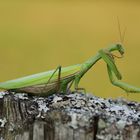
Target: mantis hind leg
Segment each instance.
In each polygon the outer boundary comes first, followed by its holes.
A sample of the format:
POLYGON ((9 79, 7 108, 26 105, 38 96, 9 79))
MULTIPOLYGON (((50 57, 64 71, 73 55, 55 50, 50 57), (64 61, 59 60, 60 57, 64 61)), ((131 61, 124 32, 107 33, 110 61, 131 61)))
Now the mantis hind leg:
POLYGON ((85 88, 78 87, 80 79, 81 79, 81 76, 75 78, 75 83, 74 87, 76 91, 83 91, 85 94, 86 92, 85 88))
POLYGON ((67 87, 66 85, 67 89, 66 87, 66 93, 70 93, 70 89, 72 86, 74 81, 73 79, 67 87))
POLYGON ((45 90, 47 87, 47 86, 50 82, 56 72, 58 71, 58 77, 56 91, 59 92, 60 92, 60 87, 61 73, 61 66, 58 66, 54 71, 50 77, 45 85, 46 86, 42 89, 45 91, 45 90))
POLYGON ((63 67, 59 66, 58 67, 56 70, 56 72, 58 68, 58 80, 57 84, 58 82, 57 87, 57 92, 61 92, 60 91, 61 82, 60 84, 61 78, 61 68, 63 67))

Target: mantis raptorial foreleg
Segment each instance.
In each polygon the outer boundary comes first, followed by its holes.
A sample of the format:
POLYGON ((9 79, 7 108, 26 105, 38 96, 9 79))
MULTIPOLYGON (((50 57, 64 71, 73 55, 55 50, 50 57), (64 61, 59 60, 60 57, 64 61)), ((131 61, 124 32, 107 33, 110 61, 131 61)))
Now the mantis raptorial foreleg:
POLYGON ((103 50, 100 50, 99 53, 104 61, 105 61, 114 73, 116 75, 117 79, 121 80, 122 78, 122 77, 115 64, 113 56, 110 52, 107 52, 103 50))
POLYGON ((111 67, 107 64, 107 67, 109 78, 112 84, 118 87, 119 87, 129 93, 139 93, 140 92, 140 88, 138 88, 136 87, 123 82, 116 80, 114 75, 113 75, 111 67))
POLYGON ((99 51, 99 52, 104 61, 107 63, 107 67, 109 78, 112 84, 116 86, 121 88, 127 92, 134 93, 138 93, 140 92, 140 88, 138 88, 134 86, 128 84, 120 81, 118 81, 122 79, 120 78, 122 78, 115 64, 113 57, 109 56, 111 55, 114 56, 110 53, 111 54, 106 53, 102 50, 99 51), (117 77, 118 80, 116 80, 117 77), (116 75, 116 78, 115 77, 116 75))

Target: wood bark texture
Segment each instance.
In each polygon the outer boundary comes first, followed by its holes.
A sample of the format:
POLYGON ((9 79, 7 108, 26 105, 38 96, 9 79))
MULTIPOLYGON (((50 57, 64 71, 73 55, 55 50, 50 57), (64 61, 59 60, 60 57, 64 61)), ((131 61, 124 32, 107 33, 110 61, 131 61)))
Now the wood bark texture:
POLYGON ((7 92, 0 92, 0 140, 140 140, 140 103, 125 100, 120 98, 115 100, 111 99, 106 99, 97 97, 89 94, 75 93, 68 94, 66 95, 62 94, 58 94, 52 95, 48 97, 41 97, 29 96, 26 94, 15 94, 7 92))

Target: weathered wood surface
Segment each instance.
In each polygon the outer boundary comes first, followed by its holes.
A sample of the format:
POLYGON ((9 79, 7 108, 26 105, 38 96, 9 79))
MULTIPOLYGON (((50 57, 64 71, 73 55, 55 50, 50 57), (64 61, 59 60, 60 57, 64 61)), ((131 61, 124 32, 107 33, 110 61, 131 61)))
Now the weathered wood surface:
POLYGON ((5 94, 4 92, 0 92, 0 140, 140 140, 140 104, 135 102, 130 102, 123 99, 118 99, 116 100, 99 98, 89 94, 85 95, 80 93, 65 95, 60 94, 58 95, 53 95, 46 98, 32 97, 25 95, 18 94, 14 95, 10 93, 5 94))

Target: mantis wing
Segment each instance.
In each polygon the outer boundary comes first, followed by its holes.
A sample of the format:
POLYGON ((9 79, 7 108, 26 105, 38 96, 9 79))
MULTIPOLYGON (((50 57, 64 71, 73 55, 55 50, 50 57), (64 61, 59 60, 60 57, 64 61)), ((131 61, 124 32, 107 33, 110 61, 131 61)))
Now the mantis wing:
MULTIPOLYGON (((0 83, 0 89, 14 89, 30 86, 36 85, 43 84, 47 83, 50 77, 53 73, 56 70, 49 70, 51 71, 43 72, 36 74, 31 75, 16 79, 7 81, 5 82, 0 83)), ((81 65, 79 64, 77 65, 70 66, 68 67, 62 68, 61 73, 61 79, 72 75, 72 76, 79 72, 81 68, 81 65)), ((56 81, 58 78, 58 73, 56 72, 52 78, 51 77, 50 83, 56 81)))

